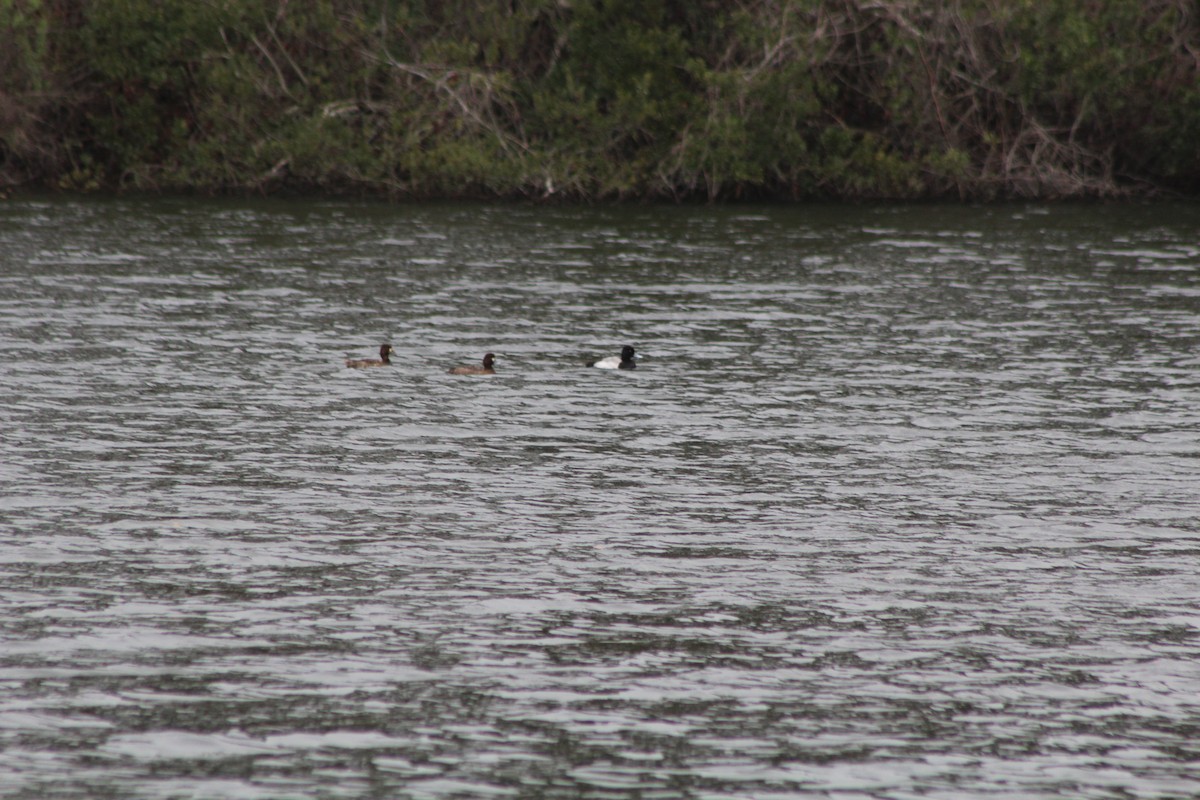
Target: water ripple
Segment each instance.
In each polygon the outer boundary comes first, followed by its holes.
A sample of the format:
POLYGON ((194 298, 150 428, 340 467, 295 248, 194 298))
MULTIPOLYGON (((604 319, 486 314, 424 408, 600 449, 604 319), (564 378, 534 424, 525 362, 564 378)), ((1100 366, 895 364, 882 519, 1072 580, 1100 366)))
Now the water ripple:
POLYGON ((12 201, 0 207, 0 580, 0 780, 11 797, 646 797, 1177 797, 1195 794, 1200 685, 1199 508, 1195 486, 1200 453, 1200 259, 1191 207, 568 209, 160 200, 12 201), (634 373, 588 370, 581 365, 631 342, 644 357, 634 373), (346 370, 342 358, 370 356, 384 340, 398 350, 392 370, 346 370), (499 374, 478 380, 444 371, 496 351, 499 374))

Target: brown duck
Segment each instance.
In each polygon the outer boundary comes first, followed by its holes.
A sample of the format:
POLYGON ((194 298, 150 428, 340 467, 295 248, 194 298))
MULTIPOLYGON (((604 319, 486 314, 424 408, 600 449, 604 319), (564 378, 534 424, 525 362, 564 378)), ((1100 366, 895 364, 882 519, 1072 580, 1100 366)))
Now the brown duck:
POLYGON ((347 359, 345 363, 347 367, 356 368, 391 366, 391 362, 389 357, 394 351, 390 344, 384 344, 380 346, 380 359, 347 359))
POLYGON ((455 375, 488 375, 495 374, 494 365, 495 357, 493 353, 487 353, 482 360, 482 366, 476 365, 466 365, 453 367, 448 372, 455 375))

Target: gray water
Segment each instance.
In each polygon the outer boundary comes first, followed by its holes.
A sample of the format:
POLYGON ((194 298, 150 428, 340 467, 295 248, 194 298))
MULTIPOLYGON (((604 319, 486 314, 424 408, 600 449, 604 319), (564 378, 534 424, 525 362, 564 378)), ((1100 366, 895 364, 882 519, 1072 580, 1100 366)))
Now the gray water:
POLYGON ((32 200, 0 205, 0 795, 17 798, 1174 798, 1200 795, 1200 208, 1193 206, 557 208, 245 202, 32 200), (588 370, 583 363, 630 343, 643 355, 635 371, 588 370), (346 370, 343 359, 373 356, 386 340, 398 351, 392 369, 346 370), (497 352, 495 377, 445 374, 497 352))

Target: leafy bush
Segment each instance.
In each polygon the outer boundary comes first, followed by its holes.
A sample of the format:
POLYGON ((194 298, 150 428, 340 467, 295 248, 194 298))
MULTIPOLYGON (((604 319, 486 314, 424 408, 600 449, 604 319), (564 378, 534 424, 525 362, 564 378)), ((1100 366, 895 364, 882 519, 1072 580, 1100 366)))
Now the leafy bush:
POLYGON ((361 0, 282 3, 259 0, 0 0, 0 182, 36 182, 73 189, 118 188, 265 191, 305 189, 415 196, 602 198, 696 198, 1117 196, 1200 189, 1200 33, 1192 0, 966 0, 948 5, 906 0, 509 0, 361 0))

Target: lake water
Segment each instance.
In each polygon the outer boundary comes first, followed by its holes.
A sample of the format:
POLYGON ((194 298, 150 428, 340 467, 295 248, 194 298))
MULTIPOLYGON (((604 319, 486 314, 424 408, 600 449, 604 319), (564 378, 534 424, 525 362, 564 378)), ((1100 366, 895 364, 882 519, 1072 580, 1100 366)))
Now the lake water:
POLYGON ((1200 206, 879 206, 554 208, 306 202, 33 199, 0 204, 0 795, 15 798, 968 798, 1176 798, 1200 795, 1200 206), (643 356, 633 372, 584 368, 627 343, 643 356), (393 368, 351 371, 342 360, 375 356, 382 341, 396 346, 393 368), (498 355, 494 377, 446 375, 490 350, 498 355))

